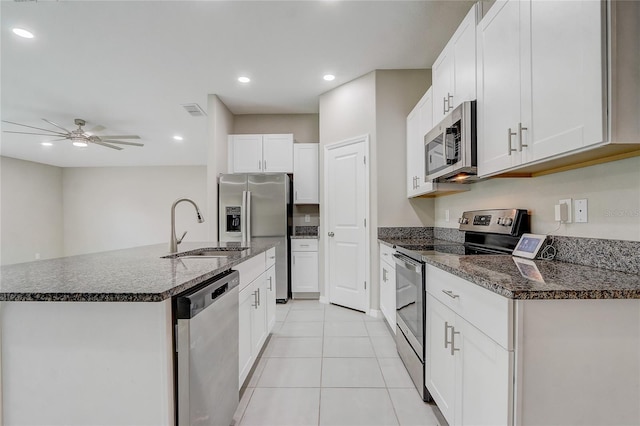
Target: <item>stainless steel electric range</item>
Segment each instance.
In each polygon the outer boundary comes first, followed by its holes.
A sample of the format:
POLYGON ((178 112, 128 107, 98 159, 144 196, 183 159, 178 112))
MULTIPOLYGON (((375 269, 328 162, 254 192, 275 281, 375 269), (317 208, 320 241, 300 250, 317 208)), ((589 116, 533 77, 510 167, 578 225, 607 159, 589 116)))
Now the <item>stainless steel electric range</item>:
POLYGON ((511 254, 522 234, 530 231, 529 216, 526 210, 518 209, 493 209, 492 210, 465 211, 459 221, 459 229, 465 232, 464 243, 456 243, 398 245, 394 257, 396 265, 396 342, 397 350, 423 400, 428 401, 432 400, 424 382, 425 350, 424 344, 425 340, 425 264, 421 256, 436 253, 447 253, 461 255, 480 255, 511 254))

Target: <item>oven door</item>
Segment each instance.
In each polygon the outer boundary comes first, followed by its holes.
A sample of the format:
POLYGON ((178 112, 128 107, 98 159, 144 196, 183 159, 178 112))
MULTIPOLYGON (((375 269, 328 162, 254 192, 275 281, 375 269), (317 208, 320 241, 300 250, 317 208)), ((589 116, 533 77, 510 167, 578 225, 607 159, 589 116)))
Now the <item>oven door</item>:
POLYGON ((424 342, 424 291, 423 287, 424 267, 424 263, 416 261, 401 254, 397 253, 393 255, 396 266, 396 315, 399 326, 421 361, 424 362, 423 352, 424 342))

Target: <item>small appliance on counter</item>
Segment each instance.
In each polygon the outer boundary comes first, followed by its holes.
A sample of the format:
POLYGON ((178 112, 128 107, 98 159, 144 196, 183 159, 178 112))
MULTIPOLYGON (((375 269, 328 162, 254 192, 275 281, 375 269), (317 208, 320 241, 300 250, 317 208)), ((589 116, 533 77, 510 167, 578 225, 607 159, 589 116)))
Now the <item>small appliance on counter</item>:
POLYGON ((529 216, 527 210, 517 209, 494 209, 490 210, 465 211, 459 221, 459 229, 466 232, 463 245, 458 243, 403 247, 398 244, 394 258, 396 265, 396 343, 397 351, 423 400, 429 402, 432 398, 424 383, 425 371, 425 347, 426 309, 425 263, 421 256, 430 254, 445 253, 463 255, 480 255, 511 254, 523 234, 529 232, 529 216))
POLYGON ((237 242, 241 244, 248 244, 252 239, 269 238, 270 240, 277 239, 276 252, 276 298, 278 302, 286 302, 290 296, 289 259, 290 255, 289 244, 289 238, 291 234, 292 208, 290 185, 290 177, 286 174, 220 174, 218 181, 219 208, 218 214, 219 242, 237 242))

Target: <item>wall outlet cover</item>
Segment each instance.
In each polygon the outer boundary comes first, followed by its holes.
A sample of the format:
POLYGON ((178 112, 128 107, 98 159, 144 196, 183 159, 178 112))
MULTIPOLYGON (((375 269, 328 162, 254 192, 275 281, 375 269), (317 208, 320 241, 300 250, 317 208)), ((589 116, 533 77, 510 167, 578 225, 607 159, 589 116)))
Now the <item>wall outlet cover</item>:
POLYGON ((588 219, 588 204, 587 199, 576 199, 574 205, 574 210, 575 210, 574 214, 575 222, 578 223, 587 223, 588 219))

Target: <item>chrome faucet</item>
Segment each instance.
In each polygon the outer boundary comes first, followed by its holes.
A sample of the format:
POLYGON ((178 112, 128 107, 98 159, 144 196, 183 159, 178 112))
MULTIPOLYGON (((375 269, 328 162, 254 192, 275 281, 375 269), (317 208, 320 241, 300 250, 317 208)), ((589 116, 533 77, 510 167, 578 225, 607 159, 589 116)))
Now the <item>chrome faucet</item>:
POLYGON ((174 202, 171 208, 171 236, 169 248, 169 252, 173 253, 177 252, 177 248, 178 244, 180 244, 187 233, 186 230, 179 239, 176 237, 175 228, 175 209, 177 205, 181 202, 187 202, 191 203, 194 207, 196 211, 197 219, 198 223, 203 223, 204 219, 196 203, 190 199, 185 198, 181 198, 174 202))

